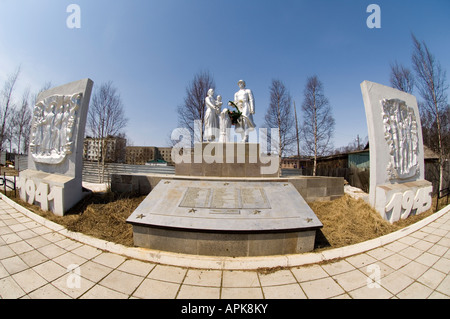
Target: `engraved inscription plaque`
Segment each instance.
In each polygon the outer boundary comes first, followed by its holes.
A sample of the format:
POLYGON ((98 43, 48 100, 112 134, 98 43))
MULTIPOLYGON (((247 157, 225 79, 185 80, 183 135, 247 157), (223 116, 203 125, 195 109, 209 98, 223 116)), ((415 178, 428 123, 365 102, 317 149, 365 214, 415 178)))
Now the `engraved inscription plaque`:
POLYGON ((179 206, 181 207, 198 208, 209 208, 210 206, 211 189, 195 187, 189 187, 186 191, 186 192, 179 206))
POLYGON ((249 209, 269 209, 271 208, 265 192, 263 188, 259 187, 255 188, 241 188, 242 208, 249 209))
POLYGON ((178 207, 201 208, 215 209, 213 213, 217 213, 221 210, 226 210, 236 213, 236 209, 269 209, 271 208, 264 189, 260 187, 252 188, 226 187, 211 188, 189 187, 186 191, 178 207))

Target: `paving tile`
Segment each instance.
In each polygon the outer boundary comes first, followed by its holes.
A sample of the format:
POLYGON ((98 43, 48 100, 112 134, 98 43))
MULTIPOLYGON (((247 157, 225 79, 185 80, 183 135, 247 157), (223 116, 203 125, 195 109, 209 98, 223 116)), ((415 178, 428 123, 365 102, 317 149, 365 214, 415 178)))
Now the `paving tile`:
POLYGON ((396 295, 410 285, 414 280, 406 275, 400 272, 401 271, 397 271, 381 279, 380 282, 381 286, 385 288, 393 294, 396 295))
POLYGON ((117 269, 122 271, 140 276, 146 277, 149 273, 156 265, 148 262, 139 261, 137 260, 129 259, 120 265, 117 269))
POLYGON ((40 226, 38 227, 33 228, 33 230, 36 234, 41 235, 48 234, 53 232, 54 231, 44 226, 40 226))
POLYGON ((394 252, 383 247, 380 247, 376 248, 367 252, 367 254, 378 260, 381 260, 385 258, 394 254, 394 252))
POLYGON ((358 255, 349 257, 345 259, 348 262, 357 268, 366 267, 371 264, 377 261, 376 260, 374 257, 373 257, 369 255, 364 253, 365 254, 360 254, 358 255))
POLYGON ((38 235, 31 230, 27 229, 16 233, 18 236, 25 240, 32 239, 30 238, 34 238, 38 235))
POLYGON ((305 299, 307 298, 305 294, 301 288, 299 284, 287 284, 289 285, 272 286, 268 286, 262 287, 265 299, 305 299))
POLYGON ((87 261, 86 259, 71 252, 66 252, 66 253, 55 258, 53 258, 53 262, 54 261, 67 269, 70 265, 81 265, 87 261))
POLYGON ((444 273, 450 274, 450 259, 449 259, 442 257, 435 263, 434 263, 432 267, 444 273))
POLYGON ((10 276, 9 275, 9 274, 1 263, 0 264, 0 279, 6 277, 10 276))
POLYGON ((292 268, 291 270, 298 282, 302 282, 307 281, 323 278, 328 276, 328 274, 318 265, 312 265, 314 266, 309 266, 297 268, 292 268))
POLYGON ((223 287, 221 291, 221 298, 224 299, 261 299, 263 298, 263 294, 261 288, 244 287, 236 288, 227 287, 223 287))
POLYGON ((12 277, 25 292, 28 293, 48 283, 47 282, 47 281, 38 274, 38 273, 31 269, 27 269, 23 271, 12 275, 12 277))
POLYGON ((40 237, 45 239, 49 241, 54 243, 64 239, 68 238, 56 232, 52 232, 40 236, 40 237))
POLYGON ((46 261, 49 260, 49 259, 38 251, 37 250, 33 250, 28 252, 27 252, 20 255, 20 257, 29 267, 33 267, 46 261))
POLYGON ((382 287, 377 288, 375 287, 371 288, 367 285, 362 287, 349 292, 348 292, 351 297, 355 299, 388 299, 392 297, 393 295, 388 291, 382 287))
POLYGON ((300 284, 307 297, 311 299, 324 299, 334 297, 341 294, 345 292, 331 277, 305 282, 300 284))
POLYGON ((447 275, 439 285, 436 289, 437 291, 446 295, 450 297, 450 275, 449 277, 447 273, 447 275))
POLYGON ((423 284, 416 282, 414 282, 414 283, 399 293, 397 295, 398 298, 403 299, 425 299, 429 296, 430 296, 433 291, 433 290, 428 287, 423 285, 423 284))
POLYGON ((24 241, 20 241, 9 245, 9 246, 17 255, 33 250, 34 248, 24 241))
POLYGON ((186 275, 187 269, 176 267, 161 265, 157 265, 150 273, 147 278, 158 280, 176 283, 181 283, 186 275))
POLYGON ((405 236, 407 237, 403 237, 398 240, 400 242, 407 245, 414 246, 419 240, 419 239, 409 236, 405 236))
POLYGON ((12 229, 7 226, 1 226, 0 229, 0 235, 4 235, 14 233, 12 230, 12 229))
POLYGON ((45 279, 50 282, 67 273, 67 269, 58 264, 51 260, 49 260, 36 266, 32 268, 35 271, 41 276, 45 279))
POLYGON ((427 250, 427 252, 438 256, 444 256, 448 249, 449 249, 450 245, 446 246, 443 246, 439 244, 434 245, 434 246, 427 250))
POLYGON ((411 260, 413 260, 419 256, 424 252, 421 250, 410 246, 410 247, 405 248, 405 249, 400 251, 399 254, 410 259, 411 260))
POLYGON ((97 283, 98 282, 108 275, 109 273, 113 271, 113 268, 108 267, 97 263, 92 261, 87 261, 87 262, 81 265, 80 268, 80 276, 89 280, 97 283))
POLYGON ((64 249, 68 251, 70 251, 75 249, 83 245, 82 243, 72 240, 68 238, 65 238, 65 239, 55 242, 55 244, 64 249))
POLYGON ((222 271, 216 270, 205 270, 189 269, 183 282, 183 285, 207 286, 210 287, 220 287, 222 280, 222 271))
POLYGON ((233 287, 260 287, 259 279, 256 272, 248 271, 223 271, 223 276, 222 287, 232 288, 233 287))
POLYGON ((66 250, 65 250, 58 246, 52 243, 51 244, 38 248, 37 250, 45 256, 51 259, 52 259, 58 256, 62 255, 66 253, 66 250))
POLYGON ((383 258, 383 263, 387 264, 390 267, 396 270, 397 270, 404 266, 410 262, 410 259, 409 259, 398 254, 394 254, 394 255, 388 257, 384 259, 383 258))
POLYGON ((285 285, 289 284, 298 283, 297 282, 290 270, 280 270, 272 273, 264 274, 259 273, 259 278, 261 286, 270 286, 285 285))
POLYGON ((329 264, 322 265, 322 268, 331 276, 350 271, 356 269, 350 263, 345 260, 339 260, 341 261, 331 263, 329 264))
POLYGON ((23 226, 25 225, 20 224, 16 224, 14 225, 10 225, 11 230, 15 233, 25 230, 27 230, 27 227, 23 226))
POLYGON ((95 285, 95 283, 85 278, 81 277, 77 280, 73 280, 73 273, 69 273, 51 282, 52 286, 53 285, 61 291, 68 295, 72 298, 77 298, 84 294, 84 293, 95 285))
POLYGON ((126 260, 126 258, 122 256, 114 254, 107 252, 103 252, 103 253, 97 256, 93 259, 92 260, 97 263, 113 268, 116 268, 126 260))
POLYGON ((25 295, 26 294, 24 290, 16 283, 12 277, 5 277, 7 278, 0 279, 0 297, 4 299, 16 299, 21 297, 25 295))
POLYGON ((0 257, 1 259, 5 259, 16 255, 15 251, 12 250, 9 246, 10 245, 3 245, 5 246, 0 246, 0 257))
POLYGON ((431 288, 432 289, 436 289, 446 276, 445 274, 432 268, 430 268, 416 280, 419 282, 431 288))
POLYGON ((435 243, 439 242, 442 238, 443 237, 439 236, 433 234, 429 234, 429 235, 423 238, 423 240, 433 243, 435 243))
POLYGON ((450 297, 441 293, 437 292, 438 291, 433 291, 431 295, 427 298, 430 299, 449 299, 450 297))
POLYGON ((429 267, 414 261, 412 261, 405 266, 399 269, 399 271, 413 279, 418 279, 423 273, 429 269, 429 267))
POLYGON ((102 253, 102 251, 94 247, 86 245, 83 245, 79 247, 72 250, 72 252, 88 260, 93 258, 97 256, 102 253))
POLYGON ((5 234, 0 236, 2 239, 6 244, 11 244, 20 241, 22 241, 22 238, 17 235, 18 234, 12 233, 8 233, 10 234, 5 234))
POLYGON ((15 256, 1 260, 1 262, 3 266, 6 270, 11 275, 29 268, 27 264, 25 264, 23 260, 19 257, 18 256, 15 256))
POLYGON ((439 256, 434 255, 427 252, 424 253, 415 259, 415 261, 416 261, 423 264, 427 266, 431 266, 436 262, 439 260, 439 256))
POLYGON ((103 286, 99 285, 95 285, 89 290, 80 297, 80 299, 127 299, 128 295, 121 293, 103 286))
POLYGON ((367 276, 359 270, 355 270, 337 275, 333 276, 332 278, 337 281, 337 282, 344 290, 349 291, 359 288, 365 285, 367 285, 369 277, 367 276))
POLYGON ((426 241, 419 240, 419 241, 412 246, 423 251, 426 251, 431 248, 434 244, 426 241))
POLYGON ((127 295, 131 295, 132 293, 139 285, 144 279, 143 277, 134 275, 124 272, 118 270, 114 270, 98 283, 101 285, 127 295))
POLYGON ((27 295, 32 299, 70 299, 70 297, 62 292, 52 285, 51 284, 47 284, 42 287, 37 289, 29 294, 27 295))
POLYGON ((177 296, 177 299, 219 299, 220 297, 220 287, 193 286, 189 285, 183 284, 180 289, 177 296))
POLYGON ((41 236, 37 236, 26 240, 27 243, 36 249, 43 247, 50 244, 51 242, 41 236))
POLYGON ((405 244, 398 241, 395 241, 389 244, 383 247, 394 252, 398 252, 408 247, 409 246, 405 244))
POLYGON ((136 290, 133 294, 134 297, 146 299, 173 299, 175 298, 180 287, 180 284, 156 280, 146 278, 136 290))

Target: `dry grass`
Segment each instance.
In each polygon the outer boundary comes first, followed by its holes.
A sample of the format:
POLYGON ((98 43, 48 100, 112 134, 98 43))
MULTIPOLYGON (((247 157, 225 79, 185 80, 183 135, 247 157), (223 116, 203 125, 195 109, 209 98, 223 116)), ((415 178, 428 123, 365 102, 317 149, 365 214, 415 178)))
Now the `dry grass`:
MULTIPOLYGON (((412 216, 405 220, 402 220, 392 224, 382 218, 379 213, 368 204, 361 199, 357 200, 345 194, 342 198, 332 201, 308 203, 324 226, 316 241, 316 246, 318 249, 343 247, 372 239, 385 235, 410 225, 422 219, 431 215, 434 211, 432 209, 417 216, 412 216)), ((435 207, 435 201, 433 201, 433 207, 435 207)))
MULTIPOLYGON (((316 243, 316 251, 350 245, 382 236, 412 224, 432 214, 433 209, 418 216, 413 216, 393 224, 386 221, 370 206, 362 200, 356 200, 346 194, 341 198, 333 201, 308 203, 325 227, 317 234, 316 243)), ((58 217, 49 212, 44 212, 36 206, 28 204, 13 196, 9 197, 18 202, 23 206, 46 218, 62 225, 71 231, 80 232, 94 237, 128 246, 133 246, 133 239, 132 226, 125 221, 145 197, 122 196, 111 193, 102 194, 94 193, 81 202, 63 217, 58 217)), ((445 206, 445 200, 441 200, 440 210, 445 206)), ((431 207, 435 208, 435 198, 431 207)))

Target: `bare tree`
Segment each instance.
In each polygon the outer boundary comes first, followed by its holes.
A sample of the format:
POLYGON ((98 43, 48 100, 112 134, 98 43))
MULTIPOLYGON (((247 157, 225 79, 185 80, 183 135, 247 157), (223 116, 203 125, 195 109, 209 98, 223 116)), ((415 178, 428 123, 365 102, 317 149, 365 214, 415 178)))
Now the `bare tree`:
POLYGON ((416 85, 423 100, 420 104, 422 114, 429 117, 431 126, 435 126, 437 143, 434 149, 439 155, 439 190, 443 190, 444 159, 444 148, 442 124, 442 117, 445 113, 448 107, 447 100, 447 91, 449 87, 446 82, 446 73, 442 68, 440 64, 430 52, 425 42, 421 42, 412 34, 413 43, 414 45, 412 57, 413 66, 416 73, 417 79, 416 85))
POLYGON ((291 96, 283 83, 279 80, 273 80, 270 89, 270 102, 265 117, 265 125, 270 129, 277 128, 279 133, 277 143, 271 138, 271 149, 276 151, 280 158, 280 165, 281 163, 281 157, 286 156, 295 140, 294 125, 294 117, 292 113, 291 100, 291 96))
POLYGON ((314 162, 313 175, 316 176, 317 161, 317 157, 324 155, 332 150, 332 145, 331 140, 334 130, 335 121, 332 115, 331 108, 328 99, 325 97, 322 83, 315 74, 314 76, 308 78, 307 81, 304 92, 304 100, 302 106, 304 117, 302 132, 305 151, 310 155, 314 156, 314 162))
POLYGON ((205 115, 206 108, 205 99, 210 88, 215 89, 215 83, 211 74, 206 70, 195 75, 193 80, 189 84, 186 90, 186 95, 184 99, 184 103, 178 107, 178 125, 183 128, 187 128, 193 137, 193 141, 202 142, 203 138, 205 115), (199 132, 195 132, 195 121, 199 121, 200 127, 198 128, 199 132))
POLYGON ((32 113, 29 106, 30 94, 30 90, 28 87, 24 92, 22 97, 21 106, 14 113, 12 120, 13 125, 14 135, 19 153, 23 152, 23 154, 27 152, 28 141, 29 137, 27 136, 30 130, 28 128, 31 124, 32 117, 32 113))
POLYGON ((414 88, 414 76, 410 69, 407 68, 402 65, 400 65, 396 62, 391 65, 391 71, 390 82, 392 87, 407 93, 411 94, 414 88))
POLYGON ((294 105, 295 123, 296 140, 297 146, 297 156, 299 160, 300 158, 300 132, 298 124, 297 111, 295 102, 294 100, 294 105))
POLYGON ((100 181, 102 184, 104 173, 107 148, 107 137, 112 137, 121 134, 123 129, 126 127, 128 120, 125 116, 122 101, 116 87, 115 88, 110 80, 109 82, 101 84, 99 88, 95 90, 90 104, 87 124, 90 135, 97 140, 98 150, 98 158, 100 181))
POLYGON ((18 77, 20 73, 20 66, 15 72, 10 75, 4 85, 4 87, 1 93, 0 118, 1 122, 0 133, 0 151, 4 150, 3 149, 3 145, 5 141, 5 133, 7 132, 8 122, 10 118, 11 113, 15 106, 13 102, 13 93, 18 77))

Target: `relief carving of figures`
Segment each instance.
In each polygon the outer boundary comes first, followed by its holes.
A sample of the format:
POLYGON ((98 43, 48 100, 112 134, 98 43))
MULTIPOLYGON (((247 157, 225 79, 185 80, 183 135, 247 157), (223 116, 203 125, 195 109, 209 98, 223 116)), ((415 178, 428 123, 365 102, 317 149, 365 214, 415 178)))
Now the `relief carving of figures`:
POLYGON ((385 99, 381 101, 384 130, 385 139, 389 146, 391 160, 387 168, 391 180, 398 179, 406 179, 415 176, 419 174, 418 153, 418 144, 419 146, 417 121, 413 108, 407 106, 404 101, 397 99, 385 99))
POLYGON ((58 164, 64 161, 66 155, 71 154, 73 141, 72 138, 77 116, 77 110, 80 108, 82 96, 81 92, 70 96, 65 96, 55 95, 38 102, 35 106, 33 113, 33 121, 30 145, 30 152, 36 162, 50 164, 58 164))

